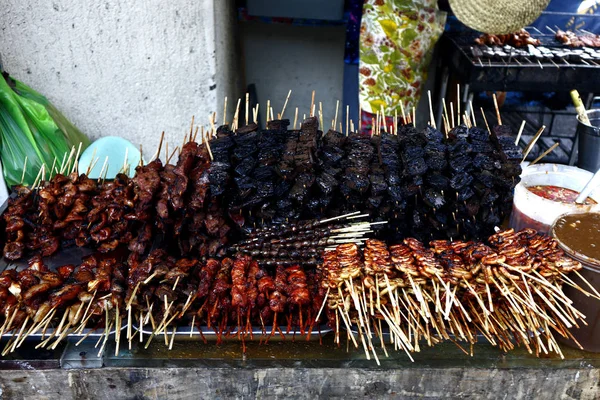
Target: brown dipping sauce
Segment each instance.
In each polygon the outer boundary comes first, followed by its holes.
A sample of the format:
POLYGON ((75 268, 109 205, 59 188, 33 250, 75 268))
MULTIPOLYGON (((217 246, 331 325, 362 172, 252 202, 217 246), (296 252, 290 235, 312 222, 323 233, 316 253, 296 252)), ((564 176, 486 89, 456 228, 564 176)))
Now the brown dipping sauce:
MULTIPOLYGON (((579 192, 569 189, 561 187, 550 185, 539 185, 535 186, 526 187, 529 191, 543 198, 554 201, 569 204, 573 204, 578 196, 579 192)), ((589 197, 588 197, 583 204, 588 205, 594 205, 598 203, 589 197)))
POLYGON ((584 213, 578 214, 565 215, 558 220, 555 225, 553 231, 556 238, 570 249, 583 255, 600 261, 600 213, 584 213))

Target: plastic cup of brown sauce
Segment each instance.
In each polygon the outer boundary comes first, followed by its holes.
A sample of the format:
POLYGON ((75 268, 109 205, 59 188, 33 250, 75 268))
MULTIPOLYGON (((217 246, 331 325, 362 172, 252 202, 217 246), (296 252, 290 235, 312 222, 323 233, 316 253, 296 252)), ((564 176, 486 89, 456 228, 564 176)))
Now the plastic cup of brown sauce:
MULTIPOLYGON (((557 241, 559 245, 568 256, 581 263, 583 268, 578 272, 600 293, 600 212, 587 212, 585 213, 572 213, 561 215, 553 224, 550 233, 557 241)), ((573 302, 573 306, 586 316, 587 326, 580 323, 580 328, 571 328, 570 332, 586 351, 600 352, 600 300, 587 295, 569 285, 563 287, 565 293, 573 302)), ((583 282, 577 274, 571 273, 569 278, 589 293, 594 293, 587 283, 583 282)), ((571 340, 560 337, 560 341, 568 345, 579 347, 571 340)))

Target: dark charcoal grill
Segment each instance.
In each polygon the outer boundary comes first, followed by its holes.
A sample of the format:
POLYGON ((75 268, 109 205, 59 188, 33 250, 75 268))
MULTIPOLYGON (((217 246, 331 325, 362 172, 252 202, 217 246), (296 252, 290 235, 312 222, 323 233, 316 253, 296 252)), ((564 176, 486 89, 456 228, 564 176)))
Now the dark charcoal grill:
POLYGON ((464 84, 468 84, 471 91, 495 90, 504 91, 538 91, 542 88, 546 91, 565 91, 576 89, 587 92, 600 92, 600 79, 598 73, 600 69, 600 49, 583 47, 573 48, 566 46, 555 40, 554 34, 544 34, 528 28, 532 37, 540 40, 541 45, 516 48, 511 46, 485 46, 474 44, 478 34, 474 32, 455 34, 445 34, 441 40, 440 47, 447 66, 464 84))

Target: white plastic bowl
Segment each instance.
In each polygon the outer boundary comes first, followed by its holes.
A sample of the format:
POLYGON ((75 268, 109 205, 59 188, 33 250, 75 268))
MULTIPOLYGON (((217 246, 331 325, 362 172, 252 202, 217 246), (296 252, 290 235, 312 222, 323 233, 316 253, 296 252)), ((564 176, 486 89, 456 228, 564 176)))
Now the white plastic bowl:
POLYGON ((521 176, 521 181, 515 188, 513 206, 509 226, 517 230, 528 228, 532 228, 542 233, 548 233, 553 223, 559 216, 567 213, 578 212, 600 211, 600 188, 595 189, 589 196, 599 204, 593 205, 586 205, 568 204, 545 199, 529 191, 526 187, 541 185, 551 185, 566 188, 580 192, 594 174, 580 168, 556 164, 540 164, 525 167, 521 176))

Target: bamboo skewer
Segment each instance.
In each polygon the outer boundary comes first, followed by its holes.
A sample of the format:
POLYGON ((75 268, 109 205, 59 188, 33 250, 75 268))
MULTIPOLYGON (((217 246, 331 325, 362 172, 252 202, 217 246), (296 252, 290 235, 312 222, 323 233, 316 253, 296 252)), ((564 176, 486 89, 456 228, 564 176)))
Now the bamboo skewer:
POLYGON ((531 165, 535 164, 545 157, 547 155, 550 153, 559 146, 560 142, 558 142, 556 143, 544 152, 533 161, 529 164, 531 165))
POLYGON ((499 125, 501 126, 502 125, 502 121, 501 117, 497 100, 496 93, 493 93, 493 100, 497 118, 498 124, 499 125))
POLYGON ((290 89, 286 97, 286 99, 282 108, 281 115, 281 119, 285 118, 284 117, 284 113, 290 97, 292 92, 292 90, 290 89))
POLYGON ((431 95, 431 91, 428 90, 429 109, 430 115, 430 123, 433 128, 436 129, 436 125, 433 110, 433 108, 431 95))
POLYGON ((515 145, 518 145, 519 142, 525 126, 526 122, 527 121, 523 120, 518 132, 515 142, 515 145))
POLYGON ((525 161, 526 158, 535 145, 535 144, 539 138, 542 134, 545 128, 544 124, 537 132, 533 139, 532 140, 527 146, 523 152, 524 154, 522 161, 525 161))
MULTIPOLYGON (((247 126, 249 123, 249 93, 246 93, 245 98, 245 125, 247 126)), ((214 121, 212 121, 211 124, 214 125, 214 121)), ((213 131, 216 132, 216 130, 213 131)))
POLYGON ((481 112, 484 120, 484 122, 489 134, 493 133, 492 132, 487 121, 487 119, 484 112, 482 107, 480 107, 481 112))

